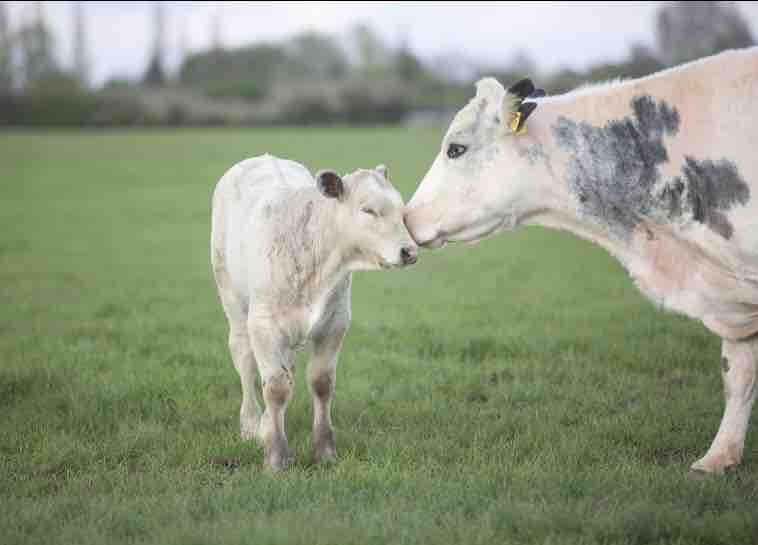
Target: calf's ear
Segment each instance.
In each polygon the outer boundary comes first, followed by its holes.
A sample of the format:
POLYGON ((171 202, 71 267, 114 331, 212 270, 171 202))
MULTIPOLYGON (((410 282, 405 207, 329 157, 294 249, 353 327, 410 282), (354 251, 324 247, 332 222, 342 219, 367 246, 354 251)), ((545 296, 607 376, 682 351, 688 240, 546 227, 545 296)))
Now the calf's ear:
POLYGON ((381 164, 377 166, 375 170, 385 179, 389 179, 389 175, 387 166, 383 164, 381 164))
POLYGON ((329 170, 323 170, 318 172, 316 176, 317 186, 321 193, 328 198, 334 198, 341 199, 344 193, 344 185, 340 176, 333 171, 329 170))

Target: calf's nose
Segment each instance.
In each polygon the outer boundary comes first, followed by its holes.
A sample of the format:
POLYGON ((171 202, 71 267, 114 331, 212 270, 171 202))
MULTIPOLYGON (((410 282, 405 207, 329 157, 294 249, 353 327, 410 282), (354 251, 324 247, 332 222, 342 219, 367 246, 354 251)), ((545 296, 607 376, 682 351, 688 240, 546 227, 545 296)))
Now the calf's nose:
POLYGON ((406 246, 401 249, 400 254, 403 265, 410 265, 416 263, 418 256, 418 252, 417 247, 413 246, 406 246))

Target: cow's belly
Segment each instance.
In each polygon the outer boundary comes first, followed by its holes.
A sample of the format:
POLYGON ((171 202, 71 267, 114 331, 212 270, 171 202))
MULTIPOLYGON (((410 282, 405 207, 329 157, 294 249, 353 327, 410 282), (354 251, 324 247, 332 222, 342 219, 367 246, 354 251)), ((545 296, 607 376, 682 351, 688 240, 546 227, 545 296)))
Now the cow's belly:
POLYGON ((636 238, 636 254, 627 260, 626 266, 642 292, 660 306, 702 321, 706 327, 721 337, 729 339, 741 339, 758 333, 758 281, 739 277, 730 267, 707 255, 695 244, 678 238, 666 230, 649 226, 636 238))

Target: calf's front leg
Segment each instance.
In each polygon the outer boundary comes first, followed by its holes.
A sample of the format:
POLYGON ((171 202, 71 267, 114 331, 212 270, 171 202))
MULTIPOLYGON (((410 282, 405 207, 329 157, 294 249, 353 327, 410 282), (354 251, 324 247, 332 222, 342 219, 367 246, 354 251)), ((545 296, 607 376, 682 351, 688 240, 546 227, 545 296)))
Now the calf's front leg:
POLYGON ((723 340, 721 366, 725 403, 725 410, 716 436, 706 454, 691 466, 694 472, 701 473, 722 474, 726 468, 737 465, 741 462, 749 419, 758 388, 758 338, 739 341, 723 340))
POLYGON ((294 350, 288 345, 286 336, 268 321, 250 321, 248 325, 250 342, 257 361, 261 380, 262 393, 265 409, 261 417, 256 436, 264 449, 264 462, 270 469, 277 471, 285 469, 291 462, 292 458, 285 431, 285 417, 288 404, 291 398, 294 385, 294 350))
POLYGON ((308 383, 312 398, 313 412, 313 436, 314 462, 318 463, 336 458, 336 439, 331 420, 330 410, 336 382, 336 370, 340 348, 347 329, 349 320, 345 317, 337 317, 328 329, 314 339, 313 353, 308 367, 307 374, 308 383))

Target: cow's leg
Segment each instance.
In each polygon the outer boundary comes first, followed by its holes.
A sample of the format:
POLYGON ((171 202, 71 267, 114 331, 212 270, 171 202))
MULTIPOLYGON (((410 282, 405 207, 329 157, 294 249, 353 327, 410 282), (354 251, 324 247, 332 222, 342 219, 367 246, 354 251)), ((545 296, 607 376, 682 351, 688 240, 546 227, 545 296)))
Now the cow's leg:
POLYGON ((336 459, 336 440, 330 416, 331 402, 334 394, 336 382, 336 370, 340 348, 349 324, 349 316, 337 315, 321 334, 314 339, 313 353, 307 371, 307 379, 312 398, 313 412, 313 436, 314 462, 318 462, 336 459))
POLYGON ((694 471, 720 474, 727 468, 741 463, 749 417, 758 389, 758 339, 742 341, 723 340, 721 365, 725 402, 725 411, 716 436, 706 455, 691 466, 694 471))
POLYGON ((256 435, 264 449, 266 465, 276 471, 286 468, 292 459, 285 431, 285 414, 294 386, 294 350, 289 346, 287 336, 268 320, 250 320, 248 324, 249 338, 257 361, 261 379, 262 391, 265 408, 256 435))
POLYGON ((261 413, 261 409, 256 396, 257 376, 258 372, 255 358, 250 343, 247 328, 247 306, 225 283, 225 270, 216 271, 220 299, 229 324, 229 335, 228 344, 234 365, 240 377, 242 390, 242 402, 240 410, 240 429, 242 438, 246 440, 253 438, 258 427, 261 413))
POLYGON ((240 411, 240 430, 242 439, 247 440, 253 439, 258 428, 261 415, 261 409, 257 397, 257 379, 258 371, 256 361, 251 348, 246 328, 243 324, 242 329, 236 327, 230 328, 229 345, 233 360, 241 380, 242 392, 242 401, 240 411))

